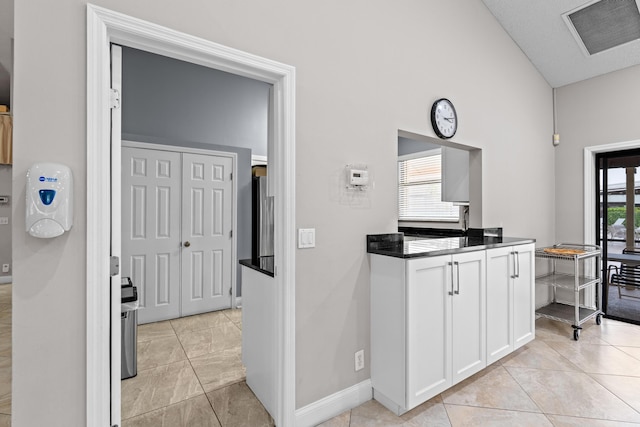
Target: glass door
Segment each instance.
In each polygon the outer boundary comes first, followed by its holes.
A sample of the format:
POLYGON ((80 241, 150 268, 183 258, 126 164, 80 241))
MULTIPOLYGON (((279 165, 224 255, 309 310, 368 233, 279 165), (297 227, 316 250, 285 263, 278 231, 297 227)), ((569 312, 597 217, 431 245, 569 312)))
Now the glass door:
POLYGON ((598 174, 596 211, 597 243, 602 247, 603 255, 602 275, 603 281, 602 304, 606 317, 640 325, 640 176, 637 171, 640 164, 640 150, 628 150, 619 152, 601 153, 596 156, 598 174))

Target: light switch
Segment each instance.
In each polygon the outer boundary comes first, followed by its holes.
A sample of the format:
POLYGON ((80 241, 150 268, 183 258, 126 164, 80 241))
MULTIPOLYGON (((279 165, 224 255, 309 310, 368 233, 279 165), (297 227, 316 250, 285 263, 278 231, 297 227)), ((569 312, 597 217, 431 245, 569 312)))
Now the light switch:
POLYGON ((311 248, 315 247, 315 228, 309 229, 299 229, 298 238, 298 248, 302 249, 303 248, 311 248))
POLYGON ((9 218, 7 217, 0 217, 0 225, 8 225, 9 223, 9 218))

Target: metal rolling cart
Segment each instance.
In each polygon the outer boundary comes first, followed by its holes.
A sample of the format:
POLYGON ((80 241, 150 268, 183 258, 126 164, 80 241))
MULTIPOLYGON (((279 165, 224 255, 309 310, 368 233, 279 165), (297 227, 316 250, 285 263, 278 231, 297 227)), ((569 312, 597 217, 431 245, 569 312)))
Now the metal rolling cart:
POLYGON ((536 259, 547 259, 551 265, 550 271, 536 278, 536 287, 543 286, 551 287, 553 296, 551 303, 537 309, 535 315, 570 324, 574 327, 573 338, 577 341, 580 335, 581 325, 594 317, 597 325, 601 324, 602 311, 601 248, 595 245, 572 244, 562 243, 550 247, 536 249, 535 254, 536 259), (580 303, 580 291, 588 288, 595 288, 595 308, 580 303), (574 299, 573 303, 558 302, 556 293, 557 287, 574 291, 574 299), (567 271, 572 268, 572 273, 561 271, 563 264, 567 271))

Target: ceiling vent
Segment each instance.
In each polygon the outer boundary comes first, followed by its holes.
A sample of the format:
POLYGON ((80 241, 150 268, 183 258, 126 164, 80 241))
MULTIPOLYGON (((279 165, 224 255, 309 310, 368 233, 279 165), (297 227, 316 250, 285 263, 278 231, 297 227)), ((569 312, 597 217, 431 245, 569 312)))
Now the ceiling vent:
POLYGON ((616 47, 635 40, 640 39, 640 13, 636 0, 598 0, 562 15, 570 29, 588 56, 616 47))

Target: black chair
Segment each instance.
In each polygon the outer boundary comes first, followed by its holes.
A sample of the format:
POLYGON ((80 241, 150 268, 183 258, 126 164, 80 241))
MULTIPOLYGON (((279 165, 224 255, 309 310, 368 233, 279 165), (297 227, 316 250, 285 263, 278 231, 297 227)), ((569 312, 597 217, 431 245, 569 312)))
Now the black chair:
MULTIPOLYGON (((628 289, 640 289, 640 266, 634 266, 621 263, 620 268, 611 264, 608 268, 609 285, 616 285, 618 289, 619 298, 626 297, 640 299, 640 296, 629 295, 621 293, 621 288, 624 287, 628 289)), ((628 249, 624 248, 623 254, 636 254, 640 256, 640 249, 628 249)))

